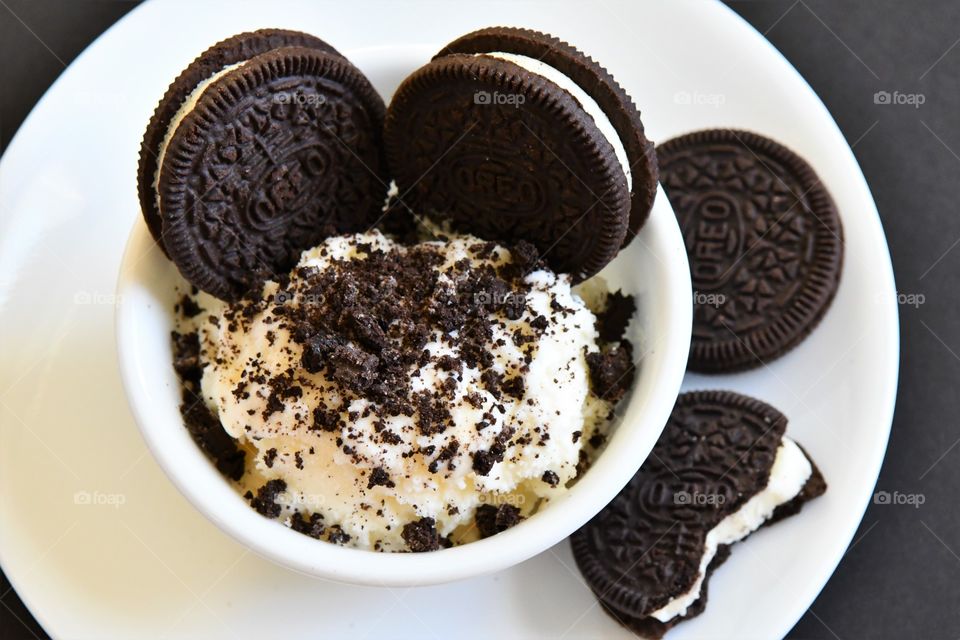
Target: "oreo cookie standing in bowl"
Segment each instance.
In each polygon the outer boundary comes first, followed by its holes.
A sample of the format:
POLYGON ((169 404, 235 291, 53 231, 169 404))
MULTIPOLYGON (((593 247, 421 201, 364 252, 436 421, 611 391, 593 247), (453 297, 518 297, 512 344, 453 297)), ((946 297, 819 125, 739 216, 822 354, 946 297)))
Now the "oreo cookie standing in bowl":
POLYGON ((263 29, 232 36, 212 46, 201 54, 183 70, 167 89, 149 122, 141 144, 138 171, 138 195, 146 224, 153 237, 165 252, 162 236, 162 219, 160 215, 157 191, 159 153, 168 134, 172 122, 180 109, 197 87, 224 69, 260 54, 280 47, 297 46, 312 48, 339 55, 334 48, 319 38, 302 32, 278 29, 263 29))
POLYGON ((751 368, 770 362, 799 344, 820 322, 838 289, 843 255, 842 225, 834 202, 810 165, 789 149, 763 136, 739 130, 705 130, 673 139, 657 147, 662 182, 679 221, 687 248, 694 290, 694 322, 689 369, 701 372, 732 372, 751 368))
POLYGON ((388 110, 384 135, 388 160, 404 203, 416 212, 450 221, 455 227, 488 239, 512 242, 524 239, 534 244, 554 270, 573 274, 575 280, 582 280, 601 270, 642 226, 650 210, 657 184, 656 158, 633 102, 607 71, 577 49, 551 36, 529 30, 499 27, 479 30, 450 43, 428 64, 411 74, 399 87, 388 110))
POLYGON ((234 300, 264 281, 286 273, 296 262, 301 252, 333 234, 365 230, 380 216, 388 182, 382 150, 383 101, 363 74, 330 46, 315 37, 296 32, 267 30, 238 35, 212 47, 186 69, 168 90, 147 129, 142 146, 138 182, 144 216, 148 227, 188 281, 221 299, 234 300))
POLYGON ((636 475, 609 505, 570 538, 578 568, 606 611, 625 626, 645 637, 659 638, 671 627, 702 612, 706 604, 707 584, 711 572, 730 556, 730 546, 764 525, 797 513, 804 503, 824 493, 826 486, 822 475, 800 446, 784 435, 787 420, 779 411, 761 401, 731 392, 707 391, 681 394, 657 445, 636 475))

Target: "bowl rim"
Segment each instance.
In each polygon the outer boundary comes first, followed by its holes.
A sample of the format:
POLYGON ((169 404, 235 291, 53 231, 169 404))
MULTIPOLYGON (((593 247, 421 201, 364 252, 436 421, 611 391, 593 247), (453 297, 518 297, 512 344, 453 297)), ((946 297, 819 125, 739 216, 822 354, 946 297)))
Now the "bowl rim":
POLYGON ((150 372, 138 346, 156 336, 144 335, 136 320, 140 297, 145 301, 148 286, 143 280, 146 253, 160 252, 139 216, 131 232, 121 261, 117 287, 118 299, 125 301, 116 308, 115 333, 120 373, 126 397, 141 434, 155 460, 184 497, 222 531, 261 556, 297 572, 334 581, 377 586, 398 587, 438 584, 496 572, 521 562, 561 542, 608 504, 633 476, 656 442, 679 394, 690 345, 692 321, 691 280, 681 231, 663 189, 659 189, 650 217, 633 242, 638 242, 660 262, 657 305, 647 312, 660 316, 652 325, 671 329, 644 352, 645 375, 654 375, 651 391, 638 419, 622 422, 590 469, 569 492, 554 499, 550 507, 510 529, 489 538, 428 553, 384 553, 339 546, 309 538, 257 513, 214 467, 177 420, 175 430, 151 411, 150 372))

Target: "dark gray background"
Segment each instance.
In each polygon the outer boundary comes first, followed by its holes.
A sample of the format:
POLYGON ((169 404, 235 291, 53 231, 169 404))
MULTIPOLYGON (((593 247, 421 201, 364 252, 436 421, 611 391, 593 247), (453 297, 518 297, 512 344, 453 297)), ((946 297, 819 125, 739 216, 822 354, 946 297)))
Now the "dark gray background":
MULTIPOLYGON (((877 488, 890 494, 922 496, 922 506, 873 504, 833 578, 789 637, 845 640, 859 638, 959 638, 960 632, 960 510, 956 489, 960 484, 960 393, 956 390, 960 371, 960 317, 956 303, 960 281, 960 100, 960 3, 955 0, 731 0, 727 3, 769 38, 800 71, 826 103, 855 152, 875 196, 889 241, 900 293, 913 304, 901 304, 902 371, 896 416, 888 453, 877 488), (922 106, 875 103, 877 91, 924 96, 922 106)), ((0 151, 6 145, 36 101, 76 55, 98 35, 137 3, 114 0, 0 0, 0 151)), ((46 637, 0 574, 0 639, 46 637)))

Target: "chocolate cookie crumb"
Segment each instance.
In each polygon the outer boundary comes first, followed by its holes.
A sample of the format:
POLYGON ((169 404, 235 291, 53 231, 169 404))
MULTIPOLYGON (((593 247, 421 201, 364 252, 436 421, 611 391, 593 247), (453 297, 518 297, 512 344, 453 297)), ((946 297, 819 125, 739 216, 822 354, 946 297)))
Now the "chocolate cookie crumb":
POLYGON ((278 454, 277 449, 275 448, 271 448, 267 450, 264 456, 264 463, 268 468, 272 468, 278 454))
POLYGON ((310 515, 309 519, 305 519, 300 511, 294 513, 291 519, 291 528, 296 531, 316 539, 320 539, 325 532, 325 527, 322 522, 323 516, 317 512, 310 515))
POLYGON ((505 448, 501 443, 496 443, 487 451, 478 451, 473 454, 473 463, 472 467, 475 473, 482 476, 487 476, 495 464, 502 461, 505 453, 505 448))
POLYGON ((196 332, 182 334, 173 330, 171 337, 173 342, 174 360, 174 369, 182 381, 189 381, 198 384, 202 376, 202 369, 199 356, 200 348, 199 337, 196 332))
POLYGON ((552 487, 556 487, 559 482, 559 477, 554 471, 548 470, 543 473, 542 478, 543 482, 544 482, 552 487))
POLYGON ((477 508, 475 519, 475 523, 481 538, 486 538, 503 531, 515 525, 524 519, 521 515, 518 507, 507 504, 496 505, 484 504, 477 508))
POLYGON ((239 480, 243 475, 245 467, 245 453, 225 431, 216 416, 211 412, 202 398, 197 395, 199 388, 202 371, 199 361, 199 338, 196 332, 185 334, 172 332, 171 336, 173 343, 174 365, 182 384, 182 400, 180 411, 184 424, 195 443, 211 458, 220 473, 233 480, 239 480))
POLYGON ((342 530, 342 528, 338 525, 332 525, 330 528, 330 532, 327 538, 328 541, 334 544, 346 544, 351 540, 351 536, 342 530))
POLYGON ((183 318, 192 318, 200 314, 202 311, 201 307, 196 303, 190 295, 184 294, 180 299, 176 309, 183 318))
POLYGON ((404 525, 401 536, 412 552, 424 552, 436 550, 440 548, 440 537, 436 529, 436 523, 434 519, 430 517, 424 517, 417 521, 411 522, 404 525))
POLYGON ((632 385, 635 373, 635 368, 632 356, 632 345, 627 341, 622 341, 617 345, 599 352, 587 353, 586 358, 590 373, 590 377, 594 392, 600 398, 614 402, 618 401, 632 385))
POLYGON ((270 518, 277 518, 281 512, 281 505, 276 503, 276 497, 286 490, 286 482, 281 479, 274 479, 267 482, 258 489, 256 495, 250 502, 252 507, 263 516, 270 518))
POLYGON ((371 471, 368 481, 367 489, 371 489, 375 486, 385 486, 389 488, 395 488, 395 483, 390 478, 386 470, 382 467, 377 467, 371 471))
POLYGON ((597 327, 600 339, 604 342, 617 342, 623 338, 630 321, 636 312, 636 303, 633 295, 625 295, 620 291, 608 293, 606 307, 597 317, 597 327))
POLYGON ((594 449, 598 449, 604 445, 607 439, 604 434, 597 433, 591 436, 588 442, 589 446, 594 449))

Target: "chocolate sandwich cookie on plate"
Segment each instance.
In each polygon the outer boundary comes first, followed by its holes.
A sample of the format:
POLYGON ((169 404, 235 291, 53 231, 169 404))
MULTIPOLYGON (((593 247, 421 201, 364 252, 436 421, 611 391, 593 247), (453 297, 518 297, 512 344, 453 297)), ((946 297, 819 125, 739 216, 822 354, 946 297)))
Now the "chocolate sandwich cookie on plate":
POLYGON ((729 556, 729 547, 762 526, 798 512, 803 504, 827 490, 822 474, 800 446, 784 435, 787 420, 780 412, 763 402, 731 392, 706 391, 681 394, 662 434, 646 462, 619 495, 593 519, 570 538, 576 562, 601 604, 615 619, 642 636, 658 638, 677 623, 701 613, 705 605, 707 582, 712 571, 729 556))
POLYGON ((382 149, 383 101, 363 74, 333 48, 316 37, 293 31, 264 30, 237 35, 211 47, 180 74, 165 94, 147 128, 141 148, 138 183, 144 218, 151 232, 188 281, 219 298, 234 300, 266 279, 288 272, 302 252, 332 234, 364 230, 379 218, 388 183, 382 149))
POLYGON ((567 43, 535 31, 502 27, 479 30, 450 43, 429 63, 412 74, 400 85, 388 110, 384 134, 388 160, 403 201, 415 212, 450 221, 455 227, 492 240, 506 241, 527 240, 535 245, 553 269, 583 279, 601 270, 645 223, 655 194, 658 174, 653 145, 646 139, 638 110, 624 90, 603 67, 567 43))
POLYGON ((779 143, 750 132, 734 130, 706 130, 673 139, 657 147, 663 184, 682 229, 689 257, 694 293, 694 320, 689 369, 701 372, 731 372, 763 365, 786 353, 808 336, 824 316, 838 288, 843 256, 843 232, 837 208, 817 174, 802 158, 779 143))

